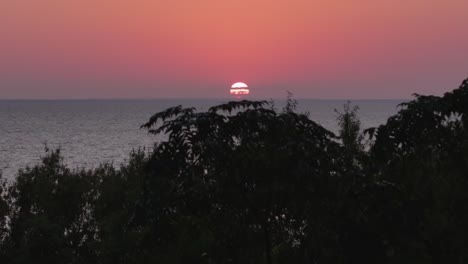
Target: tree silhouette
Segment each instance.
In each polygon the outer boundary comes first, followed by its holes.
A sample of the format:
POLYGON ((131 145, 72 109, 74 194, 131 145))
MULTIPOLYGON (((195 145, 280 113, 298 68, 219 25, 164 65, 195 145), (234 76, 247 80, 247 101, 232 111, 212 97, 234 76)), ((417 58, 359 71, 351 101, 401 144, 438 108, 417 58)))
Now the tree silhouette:
POLYGON ((401 109, 383 125, 361 132, 357 108, 347 104, 338 113, 339 134, 335 135, 296 110, 296 102, 289 93, 286 108, 276 112, 271 102, 246 100, 216 105, 205 111, 177 106, 155 114, 142 127, 151 134, 164 135, 164 140, 156 142, 152 151, 138 150, 131 152, 128 160, 117 168, 107 163, 93 169, 70 169, 64 164, 59 151, 48 151, 40 164, 20 170, 15 180, 8 183, 0 180, 0 261, 7 263, 289 263, 465 263, 468 259, 468 192, 468 117, 468 79, 459 88, 440 97, 416 95, 415 99, 401 105, 401 109), (371 145, 363 146, 363 136, 370 138, 371 145))

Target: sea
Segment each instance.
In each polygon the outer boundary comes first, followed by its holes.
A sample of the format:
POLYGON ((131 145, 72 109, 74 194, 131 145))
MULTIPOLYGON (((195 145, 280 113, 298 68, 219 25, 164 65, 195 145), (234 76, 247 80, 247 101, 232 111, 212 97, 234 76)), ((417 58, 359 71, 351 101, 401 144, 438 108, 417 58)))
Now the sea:
MULTIPOLYGON (((94 168, 103 163, 111 163, 116 167, 127 160, 131 151, 137 149, 151 150, 155 143, 164 138, 148 134, 146 130, 140 128, 152 115, 169 107, 180 105, 187 107, 194 107, 199 111, 206 111, 212 106, 228 102, 230 99, 152 99, 150 100, 0 100, 0 171, 4 178, 13 180, 19 170, 37 164, 45 154, 45 149, 60 149, 66 164, 73 168, 94 168)), ((338 129, 336 109, 341 111, 348 100, 332 100, 298 99, 297 112, 308 113, 309 117, 326 128, 336 133, 338 129)), ((388 118, 398 112, 399 106, 405 100, 353 100, 350 104, 359 106, 358 114, 363 129, 378 126, 385 123, 388 118)), ((274 105, 280 111, 284 105, 286 100, 275 100, 274 105)))

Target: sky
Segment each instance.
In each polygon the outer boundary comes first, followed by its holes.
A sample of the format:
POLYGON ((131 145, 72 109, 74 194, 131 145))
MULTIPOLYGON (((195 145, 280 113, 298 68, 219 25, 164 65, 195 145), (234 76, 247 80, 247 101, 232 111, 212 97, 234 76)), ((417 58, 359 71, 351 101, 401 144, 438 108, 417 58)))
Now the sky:
POLYGON ((289 90, 296 98, 383 99, 410 98, 413 93, 440 95, 457 87, 468 75, 468 0, 462 0, 235 0, 15 0, 0 0, 0 99, 164 98, 226 98, 232 83, 242 81, 249 85, 253 98, 284 98, 289 90))

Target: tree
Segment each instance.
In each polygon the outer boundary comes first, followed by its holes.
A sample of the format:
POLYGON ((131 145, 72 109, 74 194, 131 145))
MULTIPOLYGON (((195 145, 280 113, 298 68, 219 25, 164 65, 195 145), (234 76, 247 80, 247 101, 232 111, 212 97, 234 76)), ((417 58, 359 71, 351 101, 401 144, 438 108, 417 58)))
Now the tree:
POLYGON ((5 241, 5 257, 7 263, 29 263, 34 260, 38 260, 48 263, 85 263, 92 260, 95 256, 92 246, 95 241, 95 225, 92 212, 95 182, 88 171, 71 171, 62 164, 59 150, 48 153, 40 165, 24 170, 20 170, 15 182, 10 187, 8 192, 11 203, 9 233, 5 241))
POLYGON ((346 104, 342 113, 337 111, 340 130, 338 136, 309 119, 307 115, 295 113, 296 103, 289 93, 286 107, 278 113, 271 104, 264 101, 238 101, 215 106, 204 112, 177 106, 155 114, 142 126, 152 134, 164 134, 166 139, 156 143, 152 151, 137 150, 131 153, 128 161, 118 167, 105 163, 95 169, 70 169, 63 162, 60 151, 48 151, 40 164, 19 171, 15 180, 7 184, 0 180, 0 259, 7 263, 242 263, 419 263, 435 262, 465 263, 468 259, 468 203, 468 140, 467 125, 468 79, 459 88, 440 97, 417 95, 415 99, 402 105, 401 110, 384 124, 365 132, 373 143, 368 147, 363 147, 357 107, 346 104))
POLYGON ((9 231, 7 225, 8 217, 10 214, 10 208, 8 202, 8 195, 7 190, 8 192, 8 187, 6 182, 2 177, 1 170, 0 173, 0 259, 4 258, 6 241, 5 241, 8 235, 9 231))
POLYGON ((363 140, 363 136, 361 132, 361 125, 360 121, 358 117, 358 113, 359 107, 357 106, 351 107, 351 103, 349 100, 343 107, 343 112, 339 112, 336 108, 335 112, 337 115, 337 119, 339 127, 339 136, 345 148, 351 153, 355 154, 363 151, 363 146, 362 142, 363 140))
POLYGON ((394 216, 395 238, 392 242, 395 248, 395 255, 407 260, 420 261, 463 263, 468 259, 466 248, 468 231, 466 223, 468 216, 466 208, 468 182, 466 177, 468 170, 468 151, 466 123, 467 109, 463 102, 468 102, 467 81, 466 79, 459 88, 440 97, 416 95, 416 99, 404 104, 398 114, 390 118, 387 123, 378 127, 374 132, 375 142, 370 152, 370 160, 369 173, 373 173, 379 181, 394 183, 398 190, 394 199, 399 201, 399 213, 394 216))

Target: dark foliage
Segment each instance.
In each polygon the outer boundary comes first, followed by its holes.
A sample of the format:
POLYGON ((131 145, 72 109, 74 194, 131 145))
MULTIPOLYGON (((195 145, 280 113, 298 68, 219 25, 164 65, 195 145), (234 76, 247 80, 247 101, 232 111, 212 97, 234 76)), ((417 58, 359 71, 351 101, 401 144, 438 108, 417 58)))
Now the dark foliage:
POLYGON ((380 127, 361 131, 357 107, 345 106, 343 112, 337 111, 340 130, 337 136, 309 119, 307 115, 294 112, 297 103, 288 94, 288 103, 281 113, 274 110, 274 106, 268 102, 238 101, 212 107, 207 112, 198 112, 193 108, 174 107, 154 115, 143 127, 153 134, 165 135, 166 140, 157 143, 151 152, 137 151, 131 153, 129 161, 117 168, 105 163, 96 169, 70 169, 64 165, 59 151, 48 151, 41 164, 19 171, 14 182, 0 182, 0 263, 323 263, 466 263, 468 259, 468 133, 468 79, 459 88, 440 97, 416 95, 416 99, 401 106, 401 110, 380 127), (362 145, 365 137, 371 140, 369 145, 362 145))

